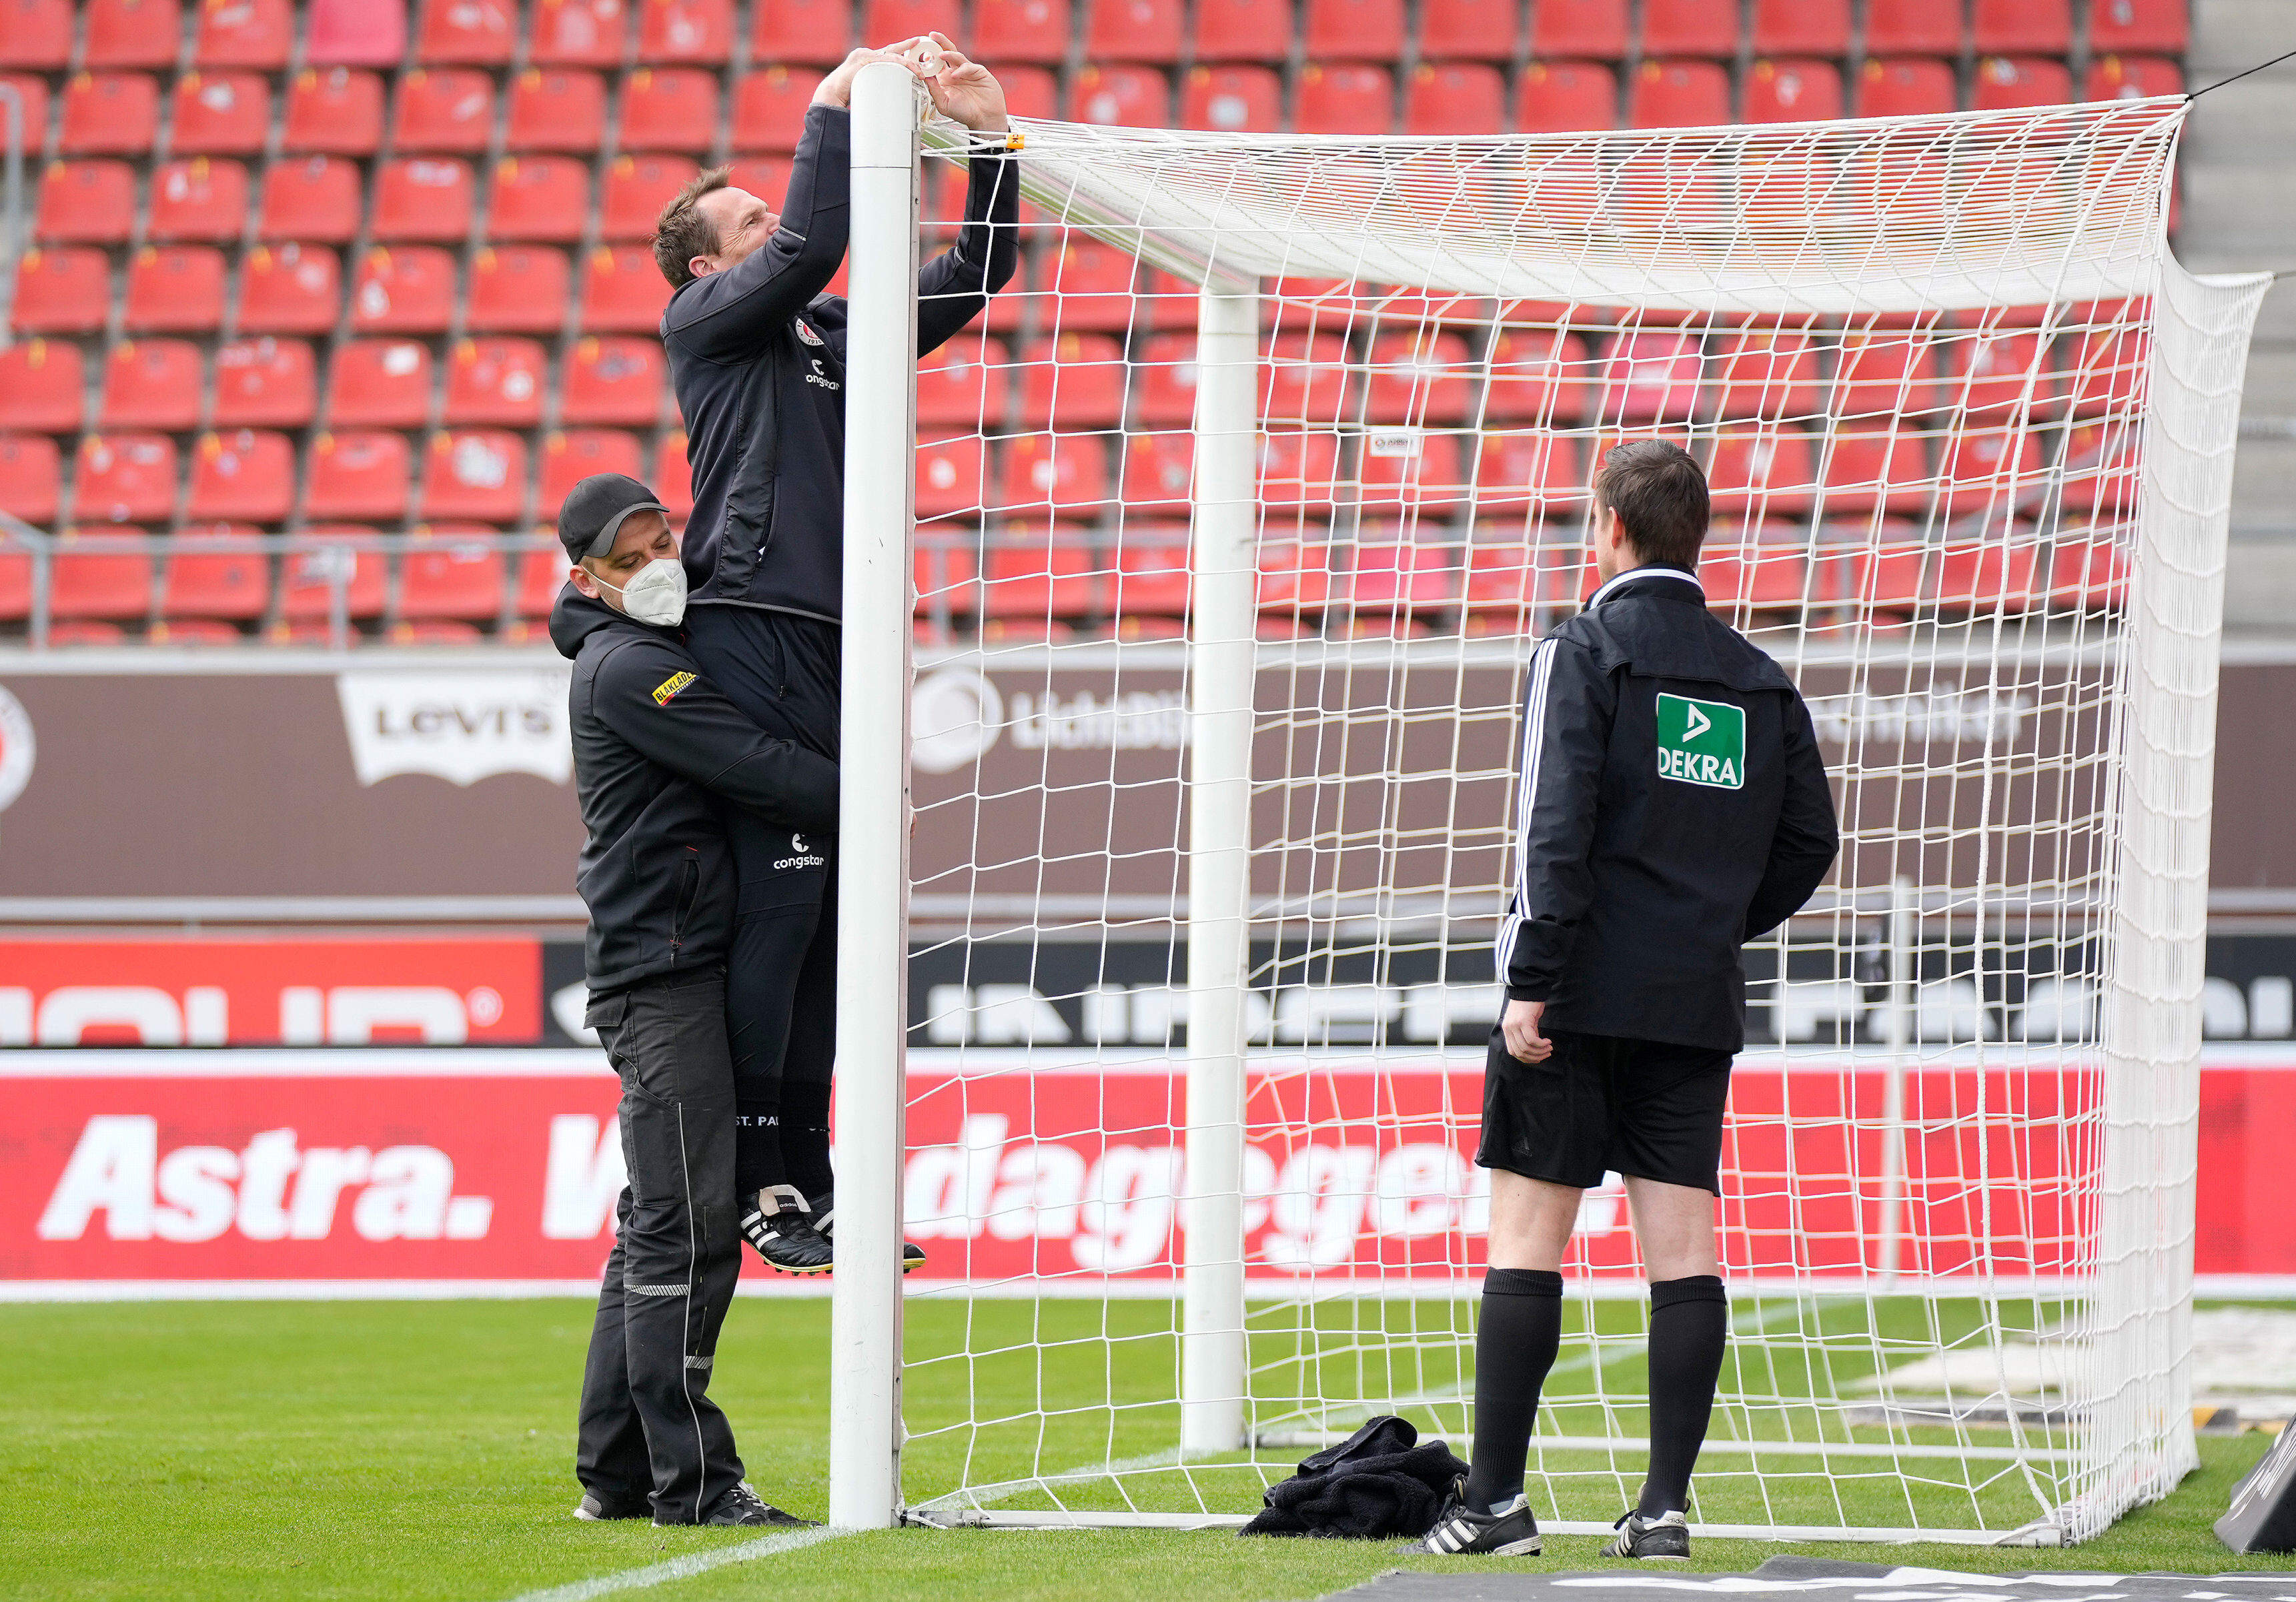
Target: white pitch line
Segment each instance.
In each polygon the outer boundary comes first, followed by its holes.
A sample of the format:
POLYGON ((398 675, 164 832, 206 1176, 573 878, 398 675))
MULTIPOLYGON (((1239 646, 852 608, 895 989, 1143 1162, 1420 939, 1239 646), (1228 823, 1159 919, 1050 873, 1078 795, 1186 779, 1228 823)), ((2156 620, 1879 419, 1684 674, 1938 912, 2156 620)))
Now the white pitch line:
POLYGON ((780 1533, 747 1541, 689 1554, 653 1565, 521 1594, 512 1602, 580 1602, 621 1591, 648 1588, 696 1575, 717 1568, 790 1552, 855 1533, 841 1529, 823 1528, 780 1533))

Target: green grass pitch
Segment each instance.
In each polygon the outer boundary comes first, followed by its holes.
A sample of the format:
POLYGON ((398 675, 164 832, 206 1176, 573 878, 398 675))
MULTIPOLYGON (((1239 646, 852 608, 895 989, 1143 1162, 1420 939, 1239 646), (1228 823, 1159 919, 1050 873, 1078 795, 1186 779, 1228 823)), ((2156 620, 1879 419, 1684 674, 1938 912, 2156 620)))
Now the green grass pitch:
MULTIPOLYGON (((572 1418, 590 1308, 570 1299, 526 1302, 17 1305, 0 1308, 11 1379, 0 1391, 0 1596, 13 1598, 511 1598, 752 1540, 752 1533, 585 1524, 570 1519, 572 1418)), ((1252 1602, 1318 1596, 1417 1560, 1391 1543, 1246 1541, 1225 1533, 942 1532, 912 1530, 847 1537, 651 1588, 649 1598, 1206 1598, 1252 1602)), ((817 1517, 825 1508, 826 1302, 743 1300, 732 1312, 714 1388, 734 1419, 752 1479, 770 1499, 817 1517)), ((910 1500, 1029 1466, 1094 1460, 1106 1444, 1171 1438, 1160 1408, 974 1433, 949 1427, 967 1415, 1026 1410, 1037 1368, 1013 1360, 916 1363, 906 1384, 910 1500)), ((2099 1541, 2065 1551, 1939 1547, 1793 1547, 1700 1540, 1698 1567, 1746 1568, 1783 1549, 1968 1568, 2216 1571, 2291 1567, 2290 1560, 2237 1560, 2214 1542, 2209 1525, 2265 1443, 2256 1435, 2204 1439, 2202 1468, 2168 1501, 2133 1514, 2099 1541)), ((1156 1305, 911 1303, 912 1357, 987 1350, 1046 1336, 1046 1377, 1144 1400, 1169 1392, 1168 1310, 1156 1305), (1105 1319, 1140 1337, 1107 1344, 1079 1339, 1105 1319)), ((1595 1539, 1560 1537, 1531 1567, 1595 1567, 1595 1539)))

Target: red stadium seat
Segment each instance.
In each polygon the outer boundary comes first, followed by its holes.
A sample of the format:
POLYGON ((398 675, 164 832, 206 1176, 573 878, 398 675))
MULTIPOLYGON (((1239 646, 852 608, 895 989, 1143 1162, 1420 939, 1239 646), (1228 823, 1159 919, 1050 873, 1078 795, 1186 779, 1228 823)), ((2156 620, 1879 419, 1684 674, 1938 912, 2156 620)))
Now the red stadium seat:
POLYGON ((1980 541, 1947 545, 1936 552, 1931 597, 1941 613, 1978 617, 2017 615, 2030 611, 2041 603, 2044 587, 2039 579, 2039 546, 2021 529, 2004 541, 1997 535, 1980 541))
POLYGON ((398 4, 375 5, 369 0, 309 0, 306 34, 306 58, 314 64, 394 67, 406 55, 408 41, 406 8, 398 4))
POLYGON ((963 34, 961 8, 956 0, 865 0, 862 34, 865 40, 892 41, 939 31, 955 37, 963 34))
POLYGON ((1004 467, 996 505, 1009 513, 1042 517, 1053 512, 1086 515, 1109 501, 1108 435, 1029 433, 1005 439, 1003 447, 1004 467))
POLYGON ((566 358, 561 384, 562 420, 570 424, 609 424, 646 429, 660 420, 665 384, 664 360, 658 342, 631 338, 587 336, 577 341, 566 358))
POLYGON ((722 66, 730 57, 734 23, 733 0, 644 0, 640 19, 638 59, 642 62, 722 66))
POLYGON ((512 427, 533 427, 540 421, 549 363, 542 347, 533 339, 488 338, 457 340, 449 359, 443 418, 447 424, 490 424, 512 427))
POLYGON ((1456 548, 1435 542, 1365 540, 1359 537, 1355 551, 1348 602, 1356 613, 1423 613, 1446 609, 1457 599, 1460 554, 1456 548))
POLYGON ((471 232, 475 183, 471 164, 459 159, 432 157, 394 159, 381 164, 377 178, 372 220, 372 236, 380 242, 429 241, 460 241, 471 232))
POLYGON ((1446 424, 1465 421, 1471 402, 1470 360, 1465 339, 1452 331, 1423 331, 1380 333, 1371 343, 1365 415, 1371 423, 1446 424))
POLYGON ((1792 428, 1739 425, 1723 429, 1716 438, 1707 473, 1715 511, 1759 517, 1782 517, 1806 513, 1814 504, 1817 464, 1809 435, 1792 428))
POLYGON ((202 434, 193 447, 187 515, 195 520, 226 519, 261 523, 283 522, 291 510, 295 476, 294 449, 286 434, 267 430, 240 429, 202 434))
POLYGON ((94 159, 50 162, 42 181, 36 226, 37 235, 43 241, 112 244, 126 242, 135 216, 135 181, 132 168, 124 160, 94 159))
POLYGON ((1849 53, 1851 10, 1848 0, 1755 0, 1751 27, 1751 50, 1756 56, 1790 55, 1838 58, 1849 53))
POLYGON ((594 250, 589 258, 583 285, 580 325, 585 331, 658 334, 660 315, 671 293, 647 248, 627 245, 594 250))
POLYGON ((1811 60, 1764 60, 1752 62, 1744 79, 1743 122, 1767 123, 1832 120, 1844 114, 1843 89, 1840 71, 1829 62, 1811 60))
POLYGON ((920 426, 942 430, 953 426, 997 429, 1006 412, 1010 372, 1004 344, 967 332, 920 359, 917 388, 917 421, 920 426))
POLYGON ((322 519, 360 518, 392 522, 405 514, 408 485, 408 449, 405 436, 395 432, 337 430, 321 433, 314 442, 308 470, 304 511, 307 517, 322 519))
POLYGON ((1392 131, 1395 117, 1395 94, 1391 73, 1383 67, 1359 63, 1309 64, 1300 69, 1294 119, 1296 131, 1305 134, 1383 135, 1392 131))
POLYGON ((486 72, 467 68, 415 69, 401 80, 393 135, 395 149, 402 152, 478 153, 487 149, 494 128, 493 78, 486 72))
POLYGON ((85 435, 78 450, 75 477, 75 516, 81 521, 167 521, 174 513, 177 482, 177 451, 172 440, 159 433, 128 433, 85 435))
POLYGON ((248 178, 245 166, 237 160, 203 156, 162 163, 152 170, 147 237, 158 241, 189 241, 236 242, 244 232, 248 202, 248 178))
POLYGON ((752 155, 741 158, 731 164, 729 184, 776 206, 783 203, 794 164, 792 157, 780 155, 752 155))
POLYGON ((1538 566, 1537 544, 1521 537, 1520 529, 1503 535, 1480 528, 1468 549, 1464 597, 1466 633, 1480 634, 1527 632, 1532 610, 1540 602, 1543 571, 1538 566))
POLYGON ((503 552, 483 540, 496 530, 483 524, 436 523, 416 528, 414 538, 429 549, 411 550, 401 557, 398 617, 412 621, 455 620, 472 622, 492 621, 501 611, 505 563, 503 552))
POLYGON ((636 436, 619 429, 579 429, 552 433, 544 445, 537 517, 554 519, 566 496, 582 479, 599 473, 617 473, 643 479, 644 464, 636 436))
POLYGON ((1394 61, 1403 54, 1406 16, 1401 0, 1305 0, 1302 36, 1304 52, 1310 59, 1394 61))
POLYGON ((456 285, 456 274, 453 254, 439 247, 416 245, 370 250, 360 266, 352 300, 352 328, 360 332, 441 333, 449 326, 456 285))
POLYGON ((1261 370, 1259 405, 1261 416, 1273 424, 1327 429, 1348 418, 1349 370, 1344 339, 1337 333, 1319 332, 1310 334, 1280 333, 1270 341, 1268 356, 1261 370))
POLYGON ((1593 365, 1584 337, 1563 328, 1503 329, 1491 347, 1489 379, 1483 413, 1491 422, 1575 422, 1586 417, 1593 365))
POLYGON ((775 66, 744 74, 738 81, 734 110, 734 148, 745 151, 787 152, 794 150, 802 130, 806 110, 824 76, 817 69, 775 66))
POLYGON ((38 435, 0 436, 0 510, 34 526, 52 523, 58 508, 61 481, 58 446, 53 439, 38 435))
POLYGON ((322 525, 307 527, 300 537, 312 547, 288 555, 282 570, 281 614, 286 619, 325 618, 330 613, 337 578, 341 579, 348 617, 369 620, 381 615, 386 601, 387 564, 381 552, 342 547, 375 531, 361 526, 322 525))
POLYGON ((1198 67, 1189 71, 1183 90, 1180 119, 1183 127, 1221 132, 1277 132, 1281 126, 1282 92, 1280 80, 1273 69, 1252 66, 1198 67))
POLYGON ((2026 57, 1990 56, 1980 61, 1973 80, 1971 108, 1976 110, 1998 110, 2067 102, 2073 99, 2070 72, 2061 61, 2026 57))
POLYGON ((2067 431, 2062 464, 2063 506, 2070 511, 2095 513, 2102 520, 2126 521, 2135 518, 2139 485, 2138 466, 2139 428, 2132 422, 2077 425, 2067 431))
POLYGON ((1810 336, 1795 331, 1763 329, 1727 337, 1718 344, 1712 375, 1717 415, 1724 419, 1771 419, 1808 417, 1819 413, 1824 402, 1817 353, 1810 336))
POLYGON ((178 79, 175 89, 170 149, 175 156, 254 154, 262 151, 269 125, 269 92, 265 78, 252 72, 208 70, 186 73, 178 79))
POLYGON ((1964 45, 1963 7, 1956 4, 1939 4, 1937 0, 1866 0, 1865 48, 1870 57, 1898 53, 1948 56, 1956 53, 1964 45))
POLYGON ((414 339, 354 339, 337 346, 332 360, 329 419, 332 425, 406 429, 419 428, 426 419, 431 397, 431 356, 428 347, 414 339))
POLYGON ((1079 618, 1098 609, 1099 579, 1095 560, 1078 533, 1059 530, 1046 532, 1029 525, 1007 524, 1005 538, 1027 543, 997 544, 987 551, 982 585, 981 616, 992 618, 1079 618))
MULTIPOLYGON (((759 0, 753 7, 751 43, 752 61, 830 66, 840 61, 853 43, 852 0, 759 0)), ((885 41, 905 36, 883 35, 885 41)))
POLYGON ((1071 110, 1074 120, 1098 125, 1150 127, 1169 126, 1171 89, 1164 72, 1150 67, 1119 65, 1104 67, 1086 65, 1077 73, 1071 94, 1071 110))
POLYGON ((518 553, 514 610, 522 618, 547 618, 567 584, 570 564, 562 547, 554 540, 518 553))
POLYGON ((466 328, 474 332, 559 332, 565 323, 569 302, 569 264, 565 252, 545 246, 508 244, 480 250, 473 263, 466 313, 466 328))
POLYGON ((1956 337, 1944 342, 1948 377, 1943 397, 1946 405, 1965 412, 1971 421, 1997 426, 2008 421, 2011 412, 2028 406, 2037 414, 2049 413, 2063 395, 2063 386, 2050 367, 2038 333, 1995 328, 1980 335, 1956 337))
POLYGON ((1338 435, 1324 430, 1310 431, 1269 431, 1262 436, 1258 464, 1259 495, 1263 503, 1275 506, 1324 508, 1332 504, 1338 471, 1338 435))
POLYGON ((652 482, 658 500, 668 508, 672 523, 682 526, 693 511, 687 436, 680 429, 665 430, 655 450, 652 482))
POLYGON ((341 157, 315 155, 301 159, 274 160, 265 171, 258 232, 264 240, 295 240, 345 244, 357 237, 361 210, 361 174, 356 161, 341 157))
POLYGON ((1141 386, 1128 415, 1132 426, 1156 429, 1187 429, 1193 421, 1196 395, 1195 339, 1189 334, 1159 333, 1144 341, 1135 364, 1140 372, 1141 386))
POLYGON ((2093 53, 2139 52, 2181 57, 2187 48, 2190 29, 2187 0, 2092 0, 2088 19, 2088 46, 2093 53))
POLYGON ((1726 58, 1734 55, 1738 44, 1738 17, 1735 6, 1712 4, 1712 0, 1642 0, 1641 46, 1646 55, 1726 58))
POLYGON ((1091 61, 1126 60, 1166 65, 1178 61, 1185 31, 1185 9, 1182 0, 1086 0, 1087 20, 1085 45, 1085 57, 1091 61))
POLYGON ((1729 83, 1727 70, 1713 61, 1645 61, 1632 84, 1628 106, 1628 126, 1636 127, 1718 126, 1731 122, 1729 83))
POLYGON ((294 19, 291 0, 201 0, 193 60, 199 68, 239 67, 276 71, 286 67, 293 44, 294 19))
POLYGON ((12 322, 19 331, 58 333, 92 332, 102 329, 110 309, 109 270, 105 252, 95 248, 65 248, 28 250, 20 260, 12 322))
POLYGON ((1390 515, 1416 509, 1431 511, 1464 499, 1466 478, 1463 467, 1460 434, 1411 427, 1382 429, 1374 425, 1359 437, 1358 475, 1361 503, 1367 515, 1390 515))
MULTIPOLYGON (((19 98, 24 138, 24 154, 28 161, 38 158, 45 145, 50 95, 46 78, 31 73, 0 71, 0 85, 14 92, 19 98)), ((0 58, 6 54, 5 33, 0 33, 0 58)), ((0 143, 4 143, 5 126, 0 126, 0 143)))
POLYGON ((308 68, 299 74, 289 93, 282 149, 290 153, 369 157, 380 147, 385 119, 385 98, 379 75, 340 66, 324 69, 308 68))
POLYGON ((2153 57, 2107 56, 2095 60, 2087 74, 2083 97, 2087 100, 2133 99, 2184 94, 2185 78, 2180 63, 2173 60, 2153 57))
POLYGON ((310 425, 316 412, 315 360, 311 346, 302 339, 264 337, 225 342, 216 349, 213 421, 217 428, 258 427, 299 429, 310 425))
POLYGON ((71 0, 7 0, 6 25, 0 28, 0 66, 62 71, 69 65, 72 48, 75 17, 71 0))
POLYGON ((612 162, 605 177, 600 222, 603 238, 611 241, 651 239, 660 211, 699 170, 695 162, 683 156, 661 154, 621 155, 612 162))
POLYGON ((1132 290, 1138 266, 1130 254, 1086 235, 1075 234, 1039 264, 1040 279, 1048 278, 1049 297, 1039 302, 1039 327, 1064 332, 1127 331, 1136 314, 1132 290))
POLYGON ((1836 417, 1881 419, 1928 412, 1940 404, 1938 386, 1939 364, 1935 333, 1927 330, 1884 327, 1846 331, 1835 359, 1836 376, 1831 410, 1836 417))
POLYGON ((1529 509, 1544 517, 1574 516, 1584 510, 1588 493, 1587 477, 1579 470, 1577 446, 1570 436, 1540 430, 1484 434, 1474 474, 1479 503, 1490 508, 1529 509))
POLYGON ((1618 86, 1611 68, 1589 62, 1534 61, 1524 69, 1518 88, 1515 109, 1515 130, 1523 133, 1559 133, 1609 130, 1619 126, 1618 86))
POLYGON ((2084 419, 2132 407, 2145 380, 2149 341, 2142 328, 2119 320, 2117 304, 2101 303, 2082 319, 2089 325, 2081 331, 2068 381, 2073 416, 2084 419))
POLYGON ((1517 40, 1518 22, 1517 8, 1503 0, 1424 0, 1420 11, 1418 45, 1422 61, 1463 60, 1500 63, 1512 61, 1517 40))
POLYGON ((64 433, 76 430, 81 426, 84 408, 84 363, 78 346, 68 341, 33 338, 0 347, 0 430, 64 433))
POLYGON ((1950 62, 1938 60, 1903 58, 1891 60, 1868 59, 1859 80, 1857 114, 1862 117, 1902 117, 1948 113, 1958 109, 1954 68, 1950 62))
POLYGON ((1124 436, 1120 492, 1127 515, 1185 518, 1191 503, 1193 435, 1184 428, 1124 436))
MULTIPOLYGON (((94 532, 77 529, 65 531, 51 573, 50 609, 52 617, 69 620, 105 619, 141 622, 151 611, 153 560, 144 552, 126 544, 124 537, 142 531, 130 529, 94 532)), ((116 637, 89 636, 84 643, 116 643, 116 637)), ((61 642, 52 630, 51 643, 61 642)))
POLYGON ((323 246, 289 243, 276 246, 258 246, 246 254, 242 278, 238 327, 245 333, 325 334, 332 332, 340 307, 341 286, 340 263, 335 252, 323 246))
POLYGON ((430 436, 422 499, 422 515, 426 519, 471 519, 496 524, 517 521, 521 512, 526 494, 527 464, 525 440, 519 435, 499 429, 442 429, 430 436))
MULTIPOLYGON (((1264 537, 1259 544, 1257 561, 1258 591, 1257 604, 1261 612, 1318 612, 1328 603, 1331 576, 1328 551, 1319 535, 1313 538, 1264 537)), ((1289 445, 1278 454, 1289 454, 1289 445)))
POLYGON ((1824 449, 1822 473, 1825 511, 1832 515, 1874 511, 1918 513, 1926 508, 1932 486, 1923 440, 1915 430, 1874 424, 1861 429, 1838 429, 1833 433, 1824 449))
POLYGON ((2025 53, 2062 55, 2070 51, 2072 25, 2070 0, 1972 0, 1972 48, 1980 54, 2025 53))
MULTIPOLYGON (((57 150, 62 155, 140 154, 149 151, 154 143, 158 120, 159 90, 156 78, 140 72, 81 72, 74 76, 65 87, 57 150)), ((45 129, 31 130, 31 137, 37 139, 45 129)))
POLYGON ((247 531, 220 521, 205 528, 186 527, 176 538, 176 549, 164 559, 159 613, 164 618, 258 619, 268 610, 271 587, 270 559, 247 531))
POLYGON ((587 209, 590 169, 587 162, 564 156, 530 155, 504 159, 496 167, 488 219, 488 233, 493 239, 571 243, 579 240, 587 209))
POLYGON ((707 151, 716 138, 719 88, 716 73, 688 68, 643 68, 630 74, 623 91, 619 144, 624 151, 707 151))
POLYGON ((915 454, 915 511, 920 519, 980 511, 985 502, 985 455, 981 437, 969 434, 939 440, 919 440, 915 454))
POLYGON ((1498 69, 1490 65, 1449 62, 1439 65, 1421 64, 1406 86, 1405 132, 1420 136, 1447 137, 1496 134, 1503 131, 1505 114, 1504 86, 1498 69))
POLYGON ((1053 428, 1063 431, 1113 428, 1121 421, 1128 370, 1121 344, 1109 334, 1064 332, 1053 339, 1039 339, 1022 349, 1018 361, 1022 396, 1021 425, 1028 429, 1053 428))
POLYGON ((197 427, 201 409, 202 365, 199 348, 190 341, 167 339, 123 339, 112 347, 105 364, 101 421, 107 429, 146 429, 183 433, 197 427))
MULTIPOLYGON (((985 61, 1013 61, 1057 66, 1064 62, 1072 30, 1069 0, 974 0, 972 29, 967 40, 967 51, 985 61)), ((1129 59, 1139 59, 1128 50, 1117 53, 1129 59)))
POLYGON ((89 67, 132 67, 161 68, 172 66, 177 59, 181 36, 180 11, 176 0, 88 0, 84 19, 83 62, 89 67))
POLYGON ((127 331, 138 333, 165 331, 203 332, 219 326, 224 314, 226 271, 221 251, 208 246, 148 246, 137 253, 129 268, 122 323, 127 331))
POLYGON ((1145 615, 1180 617, 1187 613, 1190 585, 1189 530, 1184 522, 1160 523, 1128 520, 1120 531, 1115 558, 1111 609, 1124 615, 1145 615))
POLYGON ((627 17, 632 7, 629 0, 537 0, 529 24, 529 58, 534 63, 618 69, 623 60, 627 17))
POLYGON ((450 64, 498 67, 508 65, 514 49, 519 26, 517 0, 421 0, 422 18, 417 46, 417 59, 425 65, 450 64))
POLYGON ((2127 551, 2111 537, 2094 540, 2060 535, 2053 553, 2049 601, 2054 607, 2062 610, 2083 612, 2118 610, 2125 604, 2130 564, 2127 551))
POLYGON ((1290 0, 1197 0, 1194 15, 1196 60, 1202 62, 1251 61, 1281 64, 1289 54, 1292 36, 1292 9, 1290 0))
POLYGON ((513 152, 541 151, 592 152, 602 142, 605 116, 605 88, 601 74, 578 69, 534 67, 521 73, 512 86, 504 148, 513 152))
POLYGON ((1541 0, 1531 8, 1530 50, 1535 60, 1577 57, 1617 61, 1627 53, 1628 29, 1626 0, 1541 0))
POLYGON ((1696 337, 1666 332, 1627 332, 1614 337, 1605 355, 1600 418, 1604 424, 1687 422, 1698 408, 1702 364, 1696 337))
POLYGON ((977 535, 968 529, 930 529, 922 531, 913 555, 913 580, 916 594, 914 611, 918 617, 928 617, 938 612, 968 616, 978 612, 977 561, 973 546, 977 535))

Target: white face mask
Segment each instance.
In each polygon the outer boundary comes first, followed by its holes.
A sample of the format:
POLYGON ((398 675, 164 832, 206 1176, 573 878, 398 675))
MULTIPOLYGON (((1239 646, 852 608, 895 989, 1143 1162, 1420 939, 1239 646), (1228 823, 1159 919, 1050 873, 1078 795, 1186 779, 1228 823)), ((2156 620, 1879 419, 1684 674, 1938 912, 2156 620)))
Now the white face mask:
POLYGON ((617 586, 597 578, 602 588, 619 591, 623 597, 622 610, 634 620, 658 626, 675 626, 682 621, 687 597, 687 580, 679 559, 657 559, 651 560, 626 585, 617 586))

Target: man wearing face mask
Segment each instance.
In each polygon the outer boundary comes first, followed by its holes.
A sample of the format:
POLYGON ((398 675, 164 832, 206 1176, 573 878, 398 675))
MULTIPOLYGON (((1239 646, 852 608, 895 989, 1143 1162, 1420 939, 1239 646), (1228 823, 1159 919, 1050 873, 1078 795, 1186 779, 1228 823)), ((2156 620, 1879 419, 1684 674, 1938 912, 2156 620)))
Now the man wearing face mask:
POLYGON ((746 1483, 728 1420, 707 1394, 718 1336, 739 1274, 740 1234, 734 1181, 736 1083, 726 1025, 726 967, 734 933, 736 884, 726 826, 735 816, 774 832, 801 857, 806 833, 835 828, 839 772, 831 758, 761 731, 701 676, 682 638, 686 582, 665 508, 646 486, 623 475, 596 475, 579 483, 563 503, 557 529, 573 568, 551 618, 552 641, 573 663, 569 712, 580 805, 587 833, 576 881, 591 915, 586 946, 587 1017, 623 1084, 619 1132, 628 1172, 589 1349, 579 1418, 577 1473, 586 1492, 577 1516, 592 1519, 652 1517, 657 1524, 806 1524, 761 1500, 746 1483))

